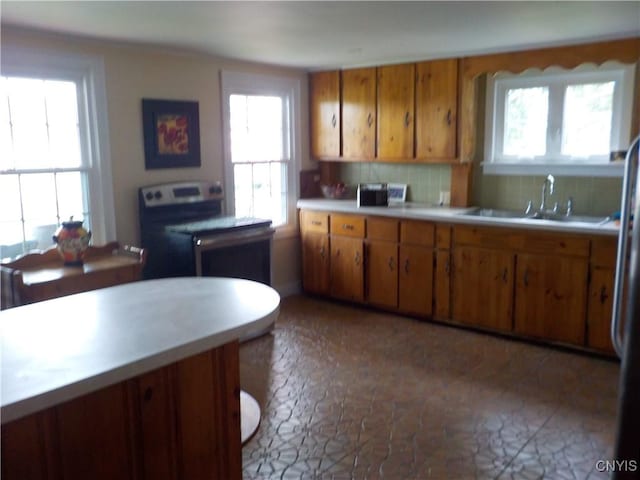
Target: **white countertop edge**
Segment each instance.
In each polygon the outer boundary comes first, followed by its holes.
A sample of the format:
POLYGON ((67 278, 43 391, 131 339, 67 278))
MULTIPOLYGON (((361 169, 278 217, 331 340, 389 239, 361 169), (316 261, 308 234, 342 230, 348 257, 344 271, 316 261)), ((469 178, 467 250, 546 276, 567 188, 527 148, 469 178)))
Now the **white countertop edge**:
POLYGON ((257 331, 266 329, 278 319, 279 306, 275 311, 253 323, 221 332, 212 335, 139 360, 139 361, 112 369, 74 383, 66 385, 56 389, 2 406, 1 411, 1 425, 9 422, 104 388, 171 364, 183 359, 199 354, 233 341, 257 331))
POLYGON ((613 221, 602 225, 575 222, 571 224, 549 220, 514 219, 490 217, 468 216, 462 215, 476 207, 463 208, 423 205, 413 203, 404 205, 395 205, 387 207, 358 207, 355 200, 304 199, 297 201, 297 208, 333 212, 423 220, 429 220, 452 223, 517 228, 532 230, 563 232, 582 234, 592 234, 612 236, 618 236, 619 228, 613 221))

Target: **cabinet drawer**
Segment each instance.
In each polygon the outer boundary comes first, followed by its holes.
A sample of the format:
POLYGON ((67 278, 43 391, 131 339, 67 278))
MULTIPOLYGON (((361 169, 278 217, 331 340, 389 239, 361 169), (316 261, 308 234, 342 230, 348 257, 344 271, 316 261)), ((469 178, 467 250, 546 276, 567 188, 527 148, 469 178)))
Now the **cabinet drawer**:
POLYGON ((559 254, 582 257, 588 257, 590 244, 589 239, 580 237, 574 237, 562 235, 541 234, 528 232, 523 239, 522 249, 527 252, 546 254, 559 254))
POLYGON ((617 237, 606 238, 602 237, 603 238, 595 238, 592 240, 591 257, 591 263, 594 265, 608 267, 615 267, 617 251, 617 245, 618 241, 617 237))
POLYGON ((330 219, 330 233, 333 235, 339 235, 360 238, 364 238, 365 232, 365 221, 364 217, 349 215, 335 214, 331 214, 330 219))
POLYGON ((398 242, 398 220, 393 219, 375 218, 367 218, 367 239, 380 240, 394 242, 398 242))
POLYGON ((329 215, 324 212, 316 212, 304 210, 300 212, 300 226, 301 232, 307 232, 328 233, 329 220, 329 215))
POLYGON ((434 236, 435 228, 433 224, 419 221, 403 221, 401 224, 401 243, 408 244, 413 244, 427 246, 434 246, 434 236))
POLYGON ((484 247, 489 248, 504 248, 517 249, 521 243, 522 233, 511 230, 496 228, 482 228, 462 226, 455 228, 453 232, 453 243, 457 245, 467 245, 484 247))

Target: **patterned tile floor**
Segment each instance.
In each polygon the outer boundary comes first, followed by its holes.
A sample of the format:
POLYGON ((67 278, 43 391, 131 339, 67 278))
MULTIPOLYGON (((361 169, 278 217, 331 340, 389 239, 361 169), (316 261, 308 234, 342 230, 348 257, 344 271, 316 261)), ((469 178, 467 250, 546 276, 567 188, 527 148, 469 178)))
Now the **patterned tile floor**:
POLYGON ((256 435, 243 448, 244 479, 544 479, 596 479, 608 477, 594 468, 597 460, 611 458, 614 432, 619 365, 615 362, 373 311, 300 296, 285 299, 273 333, 245 343, 241 348, 241 386, 258 400, 264 412, 256 435))

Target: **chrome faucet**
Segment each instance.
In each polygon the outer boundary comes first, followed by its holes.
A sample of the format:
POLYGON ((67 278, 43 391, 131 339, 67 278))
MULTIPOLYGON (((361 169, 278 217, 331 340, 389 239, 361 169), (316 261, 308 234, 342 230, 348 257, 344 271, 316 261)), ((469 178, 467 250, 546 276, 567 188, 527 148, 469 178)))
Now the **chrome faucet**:
POLYGON ((544 213, 546 209, 546 199, 547 185, 549 185, 549 195, 552 195, 554 192, 554 187, 555 179, 553 175, 549 174, 544 181, 542 186, 542 190, 541 203, 539 211, 544 213))

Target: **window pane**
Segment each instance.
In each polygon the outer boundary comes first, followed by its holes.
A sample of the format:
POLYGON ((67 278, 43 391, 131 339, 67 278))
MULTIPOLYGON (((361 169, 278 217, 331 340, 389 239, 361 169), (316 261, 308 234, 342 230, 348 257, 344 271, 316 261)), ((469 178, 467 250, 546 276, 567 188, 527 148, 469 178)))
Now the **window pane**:
POLYGON ((546 154, 546 144, 548 109, 548 87, 536 87, 534 88, 515 88, 506 90, 503 155, 532 157, 546 154))
POLYGON ((25 222, 40 224, 57 224, 58 220, 57 215, 57 207, 54 174, 50 173, 45 173, 41 174, 22 174, 20 178, 24 218, 25 222))
POLYGON ((249 217, 253 216, 253 209, 252 211, 253 201, 252 174, 252 164, 236 164, 234 167, 234 179, 235 201, 235 215, 241 217, 249 217))
POLYGON ((610 149, 611 129, 613 105, 614 82, 608 82, 578 85, 571 85, 566 88, 565 95, 562 143, 562 154, 574 156, 607 155, 610 149))
POLYGON ((0 175, 0 221, 21 221, 20 191, 19 190, 18 175, 0 175))
POLYGON ((9 108, 12 127, 12 135, 14 151, 15 168, 35 168, 48 166, 48 143, 45 105, 44 82, 36 79, 14 78, 9 78, 7 82, 9 99, 9 108))
POLYGON ((281 97, 271 96, 256 96, 230 95, 231 162, 252 162, 284 159, 283 136, 283 103, 281 97))
MULTIPOLYGON (((82 184, 82 173, 78 172, 70 172, 66 173, 58 173, 56 176, 58 200, 58 210, 61 221, 67 221, 72 217, 76 220, 85 220, 86 212, 82 184)), ((85 228, 88 226, 85 223, 85 228)))
POLYGON ((9 116, 8 91, 8 86, 6 77, 0 77, 0 170, 5 170, 13 168, 13 152, 11 136, 11 128, 9 116))

